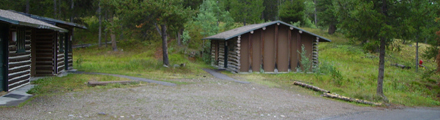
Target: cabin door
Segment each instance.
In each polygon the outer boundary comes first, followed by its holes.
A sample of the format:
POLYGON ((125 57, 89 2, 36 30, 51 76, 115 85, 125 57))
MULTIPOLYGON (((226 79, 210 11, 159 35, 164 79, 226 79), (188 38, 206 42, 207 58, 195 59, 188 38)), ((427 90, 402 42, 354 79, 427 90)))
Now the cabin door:
POLYGON ((0 23, 0 91, 7 91, 7 84, 8 80, 4 78, 4 69, 6 65, 4 62, 5 53, 4 55, 5 50, 3 48, 4 42, 8 40, 8 32, 9 34, 8 26, 0 23))

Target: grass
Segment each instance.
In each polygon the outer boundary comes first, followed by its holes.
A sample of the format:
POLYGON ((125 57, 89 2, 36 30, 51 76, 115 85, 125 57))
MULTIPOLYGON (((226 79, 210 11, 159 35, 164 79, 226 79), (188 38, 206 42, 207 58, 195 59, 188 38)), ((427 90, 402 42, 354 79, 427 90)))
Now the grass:
MULTIPOLYGON (((321 35, 332 40, 332 43, 319 43, 319 59, 321 63, 320 67, 322 72, 321 74, 285 73, 287 74, 249 74, 237 75, 250 81, 276 87, 288 87, 292 85, 293 81, 303 81, 341 95, 373 101, 380 101, 376 95, 379 54, 364 52, 362 46, 354 45, 346 38, 341 34, 330 35, 326 34, 324 30, 304 28, 306 30, 321 35), (335 72, 331 72, 333 68, 335 72)), ((420 68, 419 72, 415 72, 414 66, 415 58, 415 43, 403 44, 398 40, 392 44, 399 46, 400 51, 389 47, 386 54, 384 86, 383 87, 384 93, 392 104, 398 104, 408 106, 436 106, 440 105, 440 98, 437 96, 440 95, 440 88, 439 84, 440 78, 439 74, 428 74, 432 69, 436 68, 436 63, 432 60, 424 60, 424 65, 431 69, 420 68), (389 64, 396 63, 412 66, 412 69, 401 69, 389 64)), ((429 45, 419 43, 419 56, 429 45)))
MULTIPOLYGON (((74 49, 74 67, 80 71, 93 72, 97 72, 117 74, 132 76, 165 81, 163 80, 173 81, 173 79, 186 79, 199 78, 207 73, 200 68, 210 68, 210 66, 205 64, 200 60, 190 61, 188 55, 185 54, 186 50, 184 48, 176 47, 169 47, 169 53, 170 67, 164 67, 162 61, 162 57, 157 55, 162 53, 157 51, 157 50, 161 44, 160 42, 156 43, 143 44, 138 42, 132 43, 127 42, 119 45, 119 51, 111 51, 109 46, 108 48, 103 47, 101 48, 95 47, 74 49), (180 67, 180 64, 185 64, 185 67, 180 67)), ((174 40, 168 46, 177 46, 174 40)))

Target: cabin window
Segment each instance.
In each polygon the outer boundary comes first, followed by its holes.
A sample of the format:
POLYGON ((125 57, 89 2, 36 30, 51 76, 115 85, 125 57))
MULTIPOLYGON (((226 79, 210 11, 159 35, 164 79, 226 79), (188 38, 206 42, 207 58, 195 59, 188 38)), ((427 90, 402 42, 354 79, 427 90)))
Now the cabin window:
POLYGON ((26 35, 25 28, 18 28, 16 34, 16 53, 22 53, 26 52, 25 47, 25 43, 26 35))
POLYGON ((59 52, 64 52, 64 40, 65 40, 64 36, 65 38, 64 34, 60 34, 59 37, 59 41, 58 39, 59 42, 59 47, 60 45, 59 49, 59 52))

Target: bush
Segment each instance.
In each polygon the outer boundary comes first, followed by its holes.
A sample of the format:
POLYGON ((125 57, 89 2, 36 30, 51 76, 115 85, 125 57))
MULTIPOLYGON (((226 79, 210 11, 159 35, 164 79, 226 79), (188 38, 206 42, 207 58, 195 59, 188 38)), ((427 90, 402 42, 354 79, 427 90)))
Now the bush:
MULTIPOLYGON (((305 49, 305 46, 303 45, 302 44, 301 49, 303 51, 299 52, 301 51, 296 51, 300 54, 301 58, 300 64, 301 64, 303 71, 304 69, 304 73, 305 73, 310 71, 311 61, 307 55, 307 53, 305 49)), ((297 68, 297 71, 301 71, 301 68, 297 68)))
POLYGON ((316 72, 316 74, 321 74, 330 75, 334 84, 338 86, 341 86, 343 83, 343 77, 340 71, 336 69, 336 67, 332 64, 326 61, 322 61, 319 67, 316 72))
POLYGON ((373 53, 378 52, 379 44, 379 42, 378 41, 374 41, 372 42, 368 42, 363 45, 364 52, 365 51, 369 51, 367 52, 373 53))
POLYGON ((423 53, 422 52, 422 57, 426 59, 435 59, 438 53, 439 49, 437 46, 430 46, 432 47, 428 47, 426 51, 423 53))

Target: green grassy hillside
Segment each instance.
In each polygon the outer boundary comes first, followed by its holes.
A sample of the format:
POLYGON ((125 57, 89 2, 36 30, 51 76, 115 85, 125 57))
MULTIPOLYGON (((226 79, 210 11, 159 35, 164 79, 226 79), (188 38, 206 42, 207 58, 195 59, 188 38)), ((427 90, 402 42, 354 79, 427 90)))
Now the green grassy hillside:
MULTIPOLYGON (((378 67, 378 54, 365 52, 362 47, 351 42, 341 34, 327 35, 324 30, 303 28, 306 30, 333 40, 329 43, 319 43, 320 74, 314 74, 291 73, 283 74, 248 74, 244 75, 238 74, 228 74, 247 79, 255 83, 264 84, 273 87, 291 86, 292 82, 296 80, 302 81, 331 91, 338 94, 346 96, 374 101, 378 101, 375 95, 377 81, 378 67)), ((173 80, 182 78, 187 79, 202 78, 200 77, 208 74, 200 69, 209 67, 211 66, 205 64, 198 58, 195 59, 188 57, 189 50, 184 47, 177 47, 175 40, 170 42, 169 53, 171 65, 167 68, 162 66, 161 57, 160 41, 156 42, 143 42, 132 40, 130 41, 121 41, 118 45, 120 51, 112 52, 110 47, 106 48, 100 48, 96 47, 74 49, 74 67, 81 71, 111 73, 128 75, 173 82, 173 80), (183 63, 187 65, 184 67, 173 67, 183 63)), ((401 42, 395 42, 394 47, 387 48, 384 85, 384 92, 392 104, 397 104, 409 106, 433 106, 440 105, 439 98, 440 90, 439 83, 440 75, 431 74, 427 74, 430 70, 421 68, 419 72, 415 72, 414 65, 415 45, 405 44, 401 44, 401 42), (396 63, 407 65, 411 65, 412 69, 401 69, 389 64, 396 63)), ((425 60, 424 65, 431 69, 435 68, 435 62, 432 60, 425 60)), ((421 44, 420 53, 424 51, 428 45, 421 44)))

